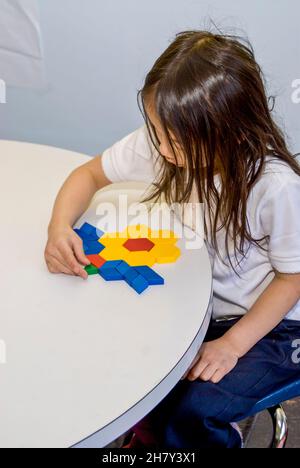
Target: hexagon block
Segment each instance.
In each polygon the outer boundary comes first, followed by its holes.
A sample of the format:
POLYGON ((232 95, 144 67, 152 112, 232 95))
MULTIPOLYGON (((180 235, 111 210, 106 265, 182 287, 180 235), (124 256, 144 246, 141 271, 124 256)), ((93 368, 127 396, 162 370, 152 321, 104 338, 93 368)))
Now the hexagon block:
POLYGON ((139 251, 151 251, 155 244, 150 240, 146 238, 140 238, 136 239, 128 239, 123 245, 126 249, 132 252, 139 251))

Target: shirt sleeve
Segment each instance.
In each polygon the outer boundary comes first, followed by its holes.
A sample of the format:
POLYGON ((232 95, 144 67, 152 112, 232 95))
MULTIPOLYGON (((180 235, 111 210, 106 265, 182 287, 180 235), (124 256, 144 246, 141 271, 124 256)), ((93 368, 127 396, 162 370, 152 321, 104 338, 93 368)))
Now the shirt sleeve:
POLYGON ((152 183, 156 178, 159 170, 158 161, 158 155, 150 139, 146 125, 144 125, 118 141, 102 153, 102 164, 105 175, 111 182, 132 181, 142 181, 152 183))
POLYGON ((261 210, 260 219, 264 235, 269 235, 269 256, 271 264, 278 272, 285 273, 300 273, 300 177, 296 175, 287 180, 281 181, 278 179, 273 181, 273 189, 264 202, 261 210))

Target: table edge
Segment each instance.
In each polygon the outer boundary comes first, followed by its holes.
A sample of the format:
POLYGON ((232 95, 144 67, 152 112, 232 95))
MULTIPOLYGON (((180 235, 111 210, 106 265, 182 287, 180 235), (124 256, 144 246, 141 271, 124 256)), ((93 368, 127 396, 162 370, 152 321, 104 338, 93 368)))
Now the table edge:
POLYGON ((153 409, 157 406, 174 387, 178 383, 193 361, 197 353, 205 338, 212 316, 212 303, 213 291, 212 270, 211 272, 211 289, 205 316, 195 337, 186 351, 177 363, 163 379, 148 393, 140 400, 122 414, 99 430, 71 446, 71 448, 103 448, 125 433, 153 409))

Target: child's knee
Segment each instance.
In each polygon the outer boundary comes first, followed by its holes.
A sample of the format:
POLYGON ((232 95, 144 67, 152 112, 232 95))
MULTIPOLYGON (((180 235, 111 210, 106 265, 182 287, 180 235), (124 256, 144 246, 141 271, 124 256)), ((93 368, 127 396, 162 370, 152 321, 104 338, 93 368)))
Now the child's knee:
MULTIPOLYGON (((177 404, 174 408, 174 415, 189 418, 192 416, 200 420, 208 418, 215 418, 219 415, 225 412, 227 408, 231 406, 232 399, 232 395, 225 391, 220 384, 214 384, 210 382, 204 382, 200 380, 190 381, 186 380, 185 389, 177 403, 177 404)), ((229 421, 230 423, 230 415, 228 415, 229 421)))

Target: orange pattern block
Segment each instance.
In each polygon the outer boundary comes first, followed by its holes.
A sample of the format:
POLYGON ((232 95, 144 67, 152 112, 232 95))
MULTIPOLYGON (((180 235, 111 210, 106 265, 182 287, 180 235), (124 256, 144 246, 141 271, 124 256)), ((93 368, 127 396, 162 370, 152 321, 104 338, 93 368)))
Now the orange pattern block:
POLYGON ((106 260, 99 255, 94 254, 92 255, 87 255, 86 257, 90 260, 91 264, 98 268, 101 268, 106 262, 106 260))

